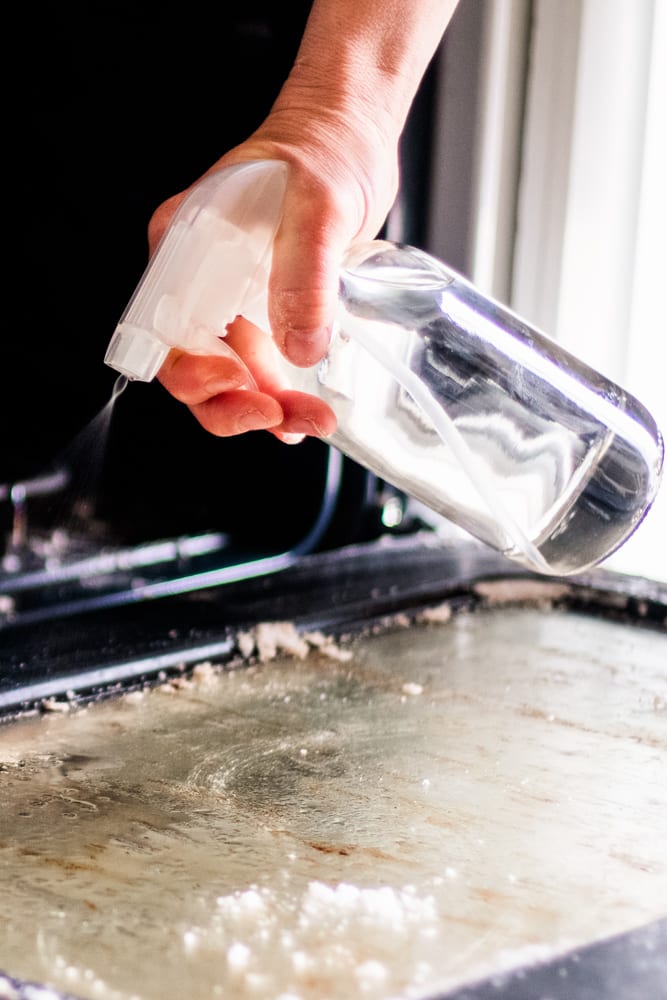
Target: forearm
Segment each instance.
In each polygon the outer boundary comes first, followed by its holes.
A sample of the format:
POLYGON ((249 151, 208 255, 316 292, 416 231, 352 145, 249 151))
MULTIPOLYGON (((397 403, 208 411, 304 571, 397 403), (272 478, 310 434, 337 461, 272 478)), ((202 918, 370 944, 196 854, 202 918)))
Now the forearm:
POLYGON ((293 69, 276 103, 276 112, 308 97, 319 107, 362 109, 373 117, 375 126, 385 130, 392 140, 401 131, 414 96, 426 69, 456 8, 458 0, 315 0, 293 69))

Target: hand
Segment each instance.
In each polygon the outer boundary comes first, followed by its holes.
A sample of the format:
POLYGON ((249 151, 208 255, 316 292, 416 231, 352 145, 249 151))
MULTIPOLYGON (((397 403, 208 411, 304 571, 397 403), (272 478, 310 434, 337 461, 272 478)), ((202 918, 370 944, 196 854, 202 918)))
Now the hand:
MULTIPOLYGON (((296 62, 267 119, 249 139, 222 157, 210 170, 254 160, 279 159, 290 165, 282 221, 275 241, 269 287, 269 318, 273 340, 240 319, 230 326, 227 340, 240 359, 194 358, 172 352, 159 376, 166 388, 189 406, 202 425, 216 434, 233 434, 262 426, 287 442, 302 434, 328 435, 335 427, 335 415, 325 404, 311 396, 286 390, 275 367, 276 348, 292 363, 303 368, 316 364, 326 353, 337 299, 339 265, 350 243, 375 237, 390 210, 398 188, 398 144, 409 108, 425 70, 454 11, 457 0, 350 0, 314 0, 296 62)), ((150 246, 153 250, 185 194, 181 193, 157 208, 149 227, 150 246)))
MULTIPOLYGON (((203 427, 220 437, 265 428, 289 444, 307 435, 328 436, 336 429, 334 411, 317 398, 287 389, 276 362, 278 349, 294 364, 304 367, 317 363, 326 352, 338 289, 338 269, 346 248, 356 238, 375 235, 395 194, 397 149, 392 156, 380 157, 381 145, 371 140, 368 122, 357 129, 365 138, 360 143, 341 109, 338 123, 332 114, 307 117, 296 111, 271 117, 254 136, 218 161, 212 171, 251 160, 278 158, 290 164, 282 222, 275 241, 269 292, 269 312, 273 338, 240 317, 229 327, 225 341, 238 357, 200 357, 172 350, 158 377, 173 396, 186 404, 203 427), (384 194, 374 202, 384 207, 369 211, 370 194, 366 175, 383 178, 384 194), (365 161, 365 169, 355 173, 349 165, 365 161), (370 166, 371 156, 378 159, 380 165, 370 166), (348 156, 351 149, 357 149, 356 158, 348 156), (337 154, 334 148, 336 140, 342 145, 337 154)), ((150 244, 153 250, 185 194, 163 203, 154 215, 149 228, 150 244)))

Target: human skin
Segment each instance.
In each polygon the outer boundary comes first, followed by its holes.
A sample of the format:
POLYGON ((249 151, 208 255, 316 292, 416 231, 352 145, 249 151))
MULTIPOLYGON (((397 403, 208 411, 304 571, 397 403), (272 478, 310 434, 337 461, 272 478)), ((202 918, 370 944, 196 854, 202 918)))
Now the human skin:
MULTIPOLYGON (((248 139, 222 156, 207 173, 252 160, 279 159, 290 165, 281 222, 275 241, 269 287, 269 317, 272 339, 240 317, 228 327, 226 342, 241 359, 189 355, 172 349, 158 376, 163 386, 189 409, 205 429, 218 436, 227 436, 264 428, 290 444, 307 435, 326 437, 336 429, 335 415, 321 399, 285 388, 274 361, 278 350, 292 363, 303 368, 316 364, 327 351, 338 288, 338 266, 350 243, 376 237, 398 193, 398 144, 413 98, 459 0, 315 0, 293 67, 266 119, 248 139)), ((158 206, 149 224, 149 248, 152 253, 185 195, 185 190, 158 206)))

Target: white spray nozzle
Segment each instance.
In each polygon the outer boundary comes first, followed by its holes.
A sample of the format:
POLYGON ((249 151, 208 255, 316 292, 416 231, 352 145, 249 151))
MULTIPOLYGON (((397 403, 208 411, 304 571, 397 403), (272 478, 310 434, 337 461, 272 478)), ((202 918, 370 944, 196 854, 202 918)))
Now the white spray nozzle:
POLYGON ((169 347, 154 335, 144 329, 121 323, 116 329, 109 344, 104 361, 129 379, 145 381, 151 381, 157 374, 169 351, 169 347))
POLYGON ((230 354, 230 350, 223 340, 227 325, 240 314, 268 331, 267 292, 274 238, 280 222, 288 166, 279 161, 256 161, 224 169, 205 177, 182 202, 148 266, 109 343, 104 362, 132 380, 150 381, 156 376, 171 347, 199 355, 230 354))

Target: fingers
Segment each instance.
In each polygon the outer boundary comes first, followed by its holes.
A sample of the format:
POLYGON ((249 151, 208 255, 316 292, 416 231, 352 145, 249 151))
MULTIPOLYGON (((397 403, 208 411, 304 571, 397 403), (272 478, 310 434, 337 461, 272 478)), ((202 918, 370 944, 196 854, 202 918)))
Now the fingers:
POLYGON ((306 435, 327 437, 336 429, 336 419, 330 407, 317 397, 289 389, 278 351, 270 336, 240 317, 230 328, 225 342, 229 356, 196 356, 175 350, 171 351, 158 376, 161 383, 175 398, 186 404, 203 428, 217 436, 226 437, 254 430, 268 430, 285 443, 296 443, 306 435))
POLYGON ((331 408, 322 400, 315 396, 290 389, 285 367, 273 338, 242 317, 238 318, 229 328, 227 343, 244 361, 253 375, 257 389, 275 399, 282 407, 283 419, 279 427, 274 427, 273 432, 282 440, 293 444, 295 437, 312 436, 327 437, 335 431, 337 420, 331 408))
POLYGON ((336 418, 326 403, 308 394, 294 391, 285 391, 278 399, 254 390, 243 389, 226 391, 189 407, 191 411, 203 428, 216 436, 227 437, 255 430, 268 430, 285 443, 298 443, 305 436, 327 437, 336 429, 336 418))
POLYGON ((189 407, 191 411, 203 428, 216 436, 225 437, 256 430, 268 430, 282 426, 284 421, 282 407, 278 401, 265 394, 251 390, 243 389, 224 392, 189 407))
POLYGON ((271 335, 257 327, 240 315, 227 329, 225 344, 244 364, 257 389, 274 396, 289 386, 284 372, 284 364, 271 335))
POLYGON ((170 352, 161 369, 158 378, 163 385, 175 398, 189 406, 197 405, 218 394, 253 384, 252 377, 241 360, 230 352, 229 356, 204 356, 188 354, 175 349, 170 352))
POLYGON ((309 394, 295 391, 286 391, 279 394, 278 399, 283 412, 283 420, 280 426, 271 430, 278 438, 288 443, 296 443, 296 439, 305 436, 314 436, 327 439, 336 429, 337 423, 335 415, 331 408, 324 402, 318 398, 309 394))
POLYGON ((283 424, 283 412, 280 403, 269 395, 257 390, 252 376, 239 358, 227 357, 191 355, 172 349, 159 374, 159 381, 175 398, 186 404, 202 426, 214 435, 222 437, 243 433, 251 430, 270 429, 283 424))

